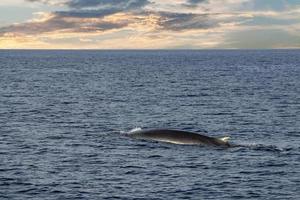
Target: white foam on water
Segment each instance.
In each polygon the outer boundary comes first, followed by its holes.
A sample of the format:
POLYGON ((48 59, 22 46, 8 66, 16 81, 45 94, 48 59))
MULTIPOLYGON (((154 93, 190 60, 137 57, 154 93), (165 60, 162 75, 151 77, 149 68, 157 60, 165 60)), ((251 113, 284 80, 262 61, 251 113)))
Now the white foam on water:
POLYGON ((142 130, 143 129, 139 127, 135 127, 137 128, 134 128, 127 132, 130 133, 131 133, 142 130))

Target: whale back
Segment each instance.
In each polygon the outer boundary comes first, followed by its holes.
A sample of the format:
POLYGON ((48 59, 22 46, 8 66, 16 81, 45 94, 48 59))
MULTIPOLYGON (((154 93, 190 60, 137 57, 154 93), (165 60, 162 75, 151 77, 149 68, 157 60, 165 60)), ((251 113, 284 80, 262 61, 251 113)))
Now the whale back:
POLYGON ((220 139, 200 134, 192 132, 186 131, 167 129, 147 129, 145 130, 139 130, 129 133, 129 136, 138 139, 142 139, 158 141, 179 144, 203 145, 218 146, 228 147, 230 146, 228 142, 228 137, 225 137, 220 139))

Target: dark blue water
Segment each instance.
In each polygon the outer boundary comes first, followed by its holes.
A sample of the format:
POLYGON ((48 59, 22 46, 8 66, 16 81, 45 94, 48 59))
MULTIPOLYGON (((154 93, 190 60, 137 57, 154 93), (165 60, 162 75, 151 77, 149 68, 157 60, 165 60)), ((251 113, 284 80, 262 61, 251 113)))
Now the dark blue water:
POLYGON ((0 55, 0 199, 143 199, 300 199, 300 50, 292 50, 174 51, 13 51, 1 50, 0 55), (232 142, 245 146, 222 150, 210 147, 190 146, 135 140, 120 134, 136 127, 147 128, 173 128, 204 133, 211 136, 231 136, 232 142))

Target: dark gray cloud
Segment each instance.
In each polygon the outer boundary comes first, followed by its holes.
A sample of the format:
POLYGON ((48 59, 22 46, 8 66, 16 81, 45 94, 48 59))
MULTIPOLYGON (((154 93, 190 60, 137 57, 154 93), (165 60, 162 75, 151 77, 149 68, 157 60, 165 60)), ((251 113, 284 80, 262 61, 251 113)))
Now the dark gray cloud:
MULTIPOLYGON (((72 9, 80 10, 89 8, 89 9, 97 7, 108 8, 112 8, 126 10, 131 10, 143 8, 145 6, 151 3, 149 0, 67 0, 63 1, 63 0, 60 3, 72 9)), ((48 4, 53 3, 51 0, 27 0, 25 1, 32 2, 36 2, 48 4)))
MULTIPOLYGON (((114 14, 120 12, 131 12, 135 11, 136 12, 141 10, 147 5, 151 3, 149 0, 67 0, 62 3, 70 9, 67 9, 69 10, 53 12, 57 15, 64 17, 68 17, 89 18, 99 18, 114 14)), ((26 1, 33 2, 50 3, 50 0, 28 0, 26 1)))
POLYGON ((90 9, 84 10, 78 10, 60 11, 54 12, 55 14, 56 15, 60 17, 67 17, 84 18, 100 18, 114 14, 120 12, 122 12, 122 10, 117 8, 105 8, 107 9, 102 9, 88 10, 90 9))
POLYGON ((71 0, 67 2, 66 1, 66 6, 67 5, 71 8, 81 9, 83 8, 99 6, 110 6, 114 5, 119 7, 122 2, 124 1, 120 0, 111 0, 113 1, 107 0, 71 0))
POLYGON ((190 4, 197 4, 205 1, 207 0, 187 0, 187 3, 190 4))
POLYGON ((186 3, 183 4, 183 6, 188 7, 192 7, 190 8, 194 7, 197 7, 199 4, 204 2, 208 0, 187 0, 186 3))
POLYGON ((71 8, 79 9, 97 7, 95 6, 102 7, 112 7, 125 10, 139 9, 151 3, 150 2, 149 0, 71 0, 67 2, 65 4, 71 8))
POLYGON ((38 35, 44 33, 49 33, 57 31, 62 32, 78 32, 76 33, 85 32, 102 32, 115 29, 119 29, 127 26, 129 22, 122 20, 124 21, 116 23, 114 22, 99 21, 91 22, 90 21, 86 22, 81 20, 77 20, 73 21, 63 17, 56 15, 45 21, 41 22, 29 22, 21 24, 13 25, 0 28, 0 36, 4 36, 6 33, 10 33, 18 35, 38 35))
POLYGON ((178 31, 196 29, 206 29, 218 26, 218 22, 212 19, 210 15, 206 14, 200 14, 182 13, 178 13, 160 12, 159 15, 160 15, 159 26, 163 29, 167 30, 178 31))

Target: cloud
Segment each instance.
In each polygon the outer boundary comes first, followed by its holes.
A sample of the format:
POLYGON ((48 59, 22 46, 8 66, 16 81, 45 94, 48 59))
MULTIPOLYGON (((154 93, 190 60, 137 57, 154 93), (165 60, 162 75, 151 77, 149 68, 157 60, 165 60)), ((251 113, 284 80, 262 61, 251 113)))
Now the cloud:
POLYGON ((88 10, 76 10, 64 11, 60 11, 54 12, 54 14, 60 17, 68 17, 85 18, 100 18, 117 13, 123 11, 117 8, 106 8, 106 9, 88 10))
POLYGON ((111 30, 115 29, 119 29, 128 25, 126 21, 112 22, 107 21, 99 19, 100 20, 84 20, 76 18, 64 17, 60 15, 54 15, 52 14, 46 19, 42 21, 35 21, 24 23, 12 25, 0 28, 0 36, 21 35, 37 35, 46 33, 59 32, 71 33, 96 32, 102 32, 111 30))
POLYGON ((125 10, 131 10, 143 8, 145 6, 151 3, 149 0, 25 0, 29 2, 48 4, 54 4, 63 5, 68 7, 71 9, 81 10, 84 9, 94 9, 95 7, 106 8, 113 8, 125 10))
MULTIPOLYGON (((264 8, 258 0, 139 0, 27 0, 27 5, 33 2, 36 8, 48 11, 25 23, 13 24, 0 27, 0 45, 5 41, 10 41, 14 44, 20 43, 31 44, 30 40, 34 40, 36 44, 47 46, 51 43, 63 44, 72 48, 75 42, 82 42, 88 45, 99 45, 99 47, 118 47, 122 44, 122 48, 130 47, 155 48, 194 48, 203 47, 212 48, 216 47, 235 48, 262 46, 277 47, 273 44, 290 46, 294 43, 299 41, 299 22, 300 11, 299 7, 285 6, 285 9, 275 9, 269 6, 267 10, 255 10, 254 7, 264 8), (259 27, 261 31, 256 33, 252 28, 259 27), (282 43, 275 42, 280 39, 282 43), (274 30, 274 25, 279 26, 274 30)), ((277 4, 282 8, 282 4, 277 4)))
MULTIPOLYGON (((166 31, 179 32, 193 30, 205 30, 217 27, 221 24, 228 21, 228 17, 222 17, 222 14, 208 13, 175 12, 161 11, 157 9, 146 9, 146 5, 153 5, 154 1, 150 2, 149 0, 55 0, 61 2, 70 9, 68 9, 61 11, 54 11, 47 16, 39 20, 34 20, 24 23, 12 25, 0 28, 0 36, 20 35, 29 36, 42 34, 61 33, 101 33, 113 30, 120 30, 125 29, 132 30, 137 29, 136 32, 155 32, 166 31)), ((209 0, 187 0, 186 3, 192 5, 196 5, 209 0)), ((50 3, 50 0, 26 0, 30 2, 50 3)), ((179 6, 183 1, 175 1, 179 6)))
MULTIPOLYGON (((83 32, 96 33, 119 29, 136 27, 143 28, 149 31, 183 31, 197 29, 206 29, 217 26, 218 22, 212 20, 208 14, 199 14, 175 12, 166 12, 154 10, 148 10, 144 7, 154 3, 147 0, 63 0, 57 0, 54 2, 61 2, 70 9, 68 9, 61 11, 55 11, 51 13, 44 19, 38 20, 34 20, 24 23, 12 25, 0 28, 0 36, 15 35, 39 35, 37 34, 64 32, 64 33, 79 32, 83 32), (123 14, 128 17, 129 15, 133 19, 127 18, 115 18, 113 22, 106 19, 117 14, 123 14), (154 17, 150 19, 147 15, 154 17)), ((26 0, 29 2, 38 2, 46 4, 52 2, 49 0, 26 0)), ((188 0, 188 4, 196 4, 207 0, 188 0)))
POLYGON ((204 2, 208 0, 187 0, 183 5, 187 7, 197 7, 199 4, 204 2))
POLYGON ((71 8, 80 9, 86 8, 101 7, 114 7, 118 9, 129 10, 138 9, 150 4, 150 1, 146 0, 71 0, 67 2, 66 1, 66 5, 71 8))
POLYGON ((167 30, 178 31, 194 29, 206 29, 214 27, 218 25, 218 22, 214 21, 209 14, 195 14, 187 13, 189 14, 183 13, 176 13, 160 12, 159 15, 160 15, 160 19, 158 23, 162 29, 167 30))
MULTIPOLYGON (((109 31, 115 29, 120 29, 128 26, 129 22, 128 20, 116 20, 112 22, 106 20, 103 18, 119 13, 136 12, 151 2, 147 0, 64 0, 66 1, 59 0, 55 2, 59 2, 70 8, 70 9, 62 11, 55 11, 49 14, 48 18, 44 20, 34 20, 24 23, 12 25, 0 28, 0 36, 15 35, 36 35, 45 33, 58 32, 100 32, 109 31)), ((25 0, 29 2, 36 2, 48 4, 54 1, 46 0, 25 0)))
MULTIPOLYGON (((66 1, 61 0, 57 0, 56 3, 60 2, 60 4, 70 8, 64 11, 57 11, 52 13, 56 15, 63 17, 68 17, 89 18, 98 18, 110 15, 121 12, 136 12, 140 10, 147 5, 151 3, 149 0, 64 0, 66 1)), ((49 4, 53 3, 53 0, 25 0, 31 2, 37 2, 42 3, 49 4)))
POLYGON ((210 15, 202 14, 188 14, 182 13, 160 12, 144 12, 128 14, 130 13, 121 13, 118 14, 119 10, 108 9, 106 10, 68 11, 62 11, 53 13, 40 20, 34 20, 26 23, 16 24, 0 28, 0 36, 11 35, 9 34, 24 35, 36 35, 45 33, 58 32, 70 33, 73 32, 81 32, 96 33, 129 27, 142 27, 139 29, 148 29, 148 31, 182 31, 197 29, 206 29, 218 26, 219 22, 214 20, 210 15), (149 27, 153 29, 149 30, 149 27))
POLYGON ((68 0, 24 0, 31 3, 39 3, 51 5, 60 5, 60 6, 64 5, 67 1, 68 0))

